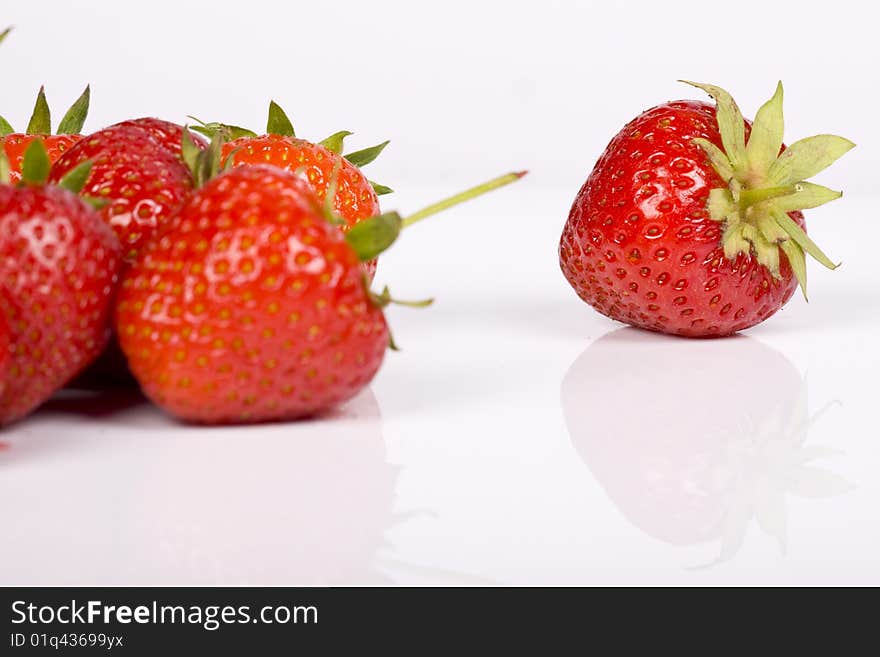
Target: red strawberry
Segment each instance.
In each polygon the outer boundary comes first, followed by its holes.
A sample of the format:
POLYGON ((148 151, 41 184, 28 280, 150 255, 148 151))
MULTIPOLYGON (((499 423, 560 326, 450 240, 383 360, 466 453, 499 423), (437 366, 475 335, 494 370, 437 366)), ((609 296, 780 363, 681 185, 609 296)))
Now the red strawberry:
POLYGON ((694 337, 726 335, 752 326, 770 317, 790 299, 798 282, 806 290, 805 251, 830 268, 834 265, 805 234, 801 209, 812 208, 839 197, 839 193, 804 180, 825 168, 854 145, 846 139, 829 135, 806 138, 786 149, 782 142, 782 85, 759 111, 753 127, 745 121, 730 95, 711 85, 696 85, 715 97, 718 107, 691 101, 670 102, 647 111, 628 124, 610 143, 575 200, 561 238, 560 263, 565 276, 581 298, 607 316, 641 328, 694 337))
MULTIPOLYGON (((145 131, 164 148, 179 156, 181 155, 183 126, 156 118, 146 117, 121 122, 109 127, 114 128, 118 127, 135 128, 145 131)), ((206 140, 190 131, 189 135, 194 144, 202 151, 207 147, 206 140)))
POLYGON ((382 360, 390 337, 381 309, 374 305, 364 284, 360 260, 341 232, 324 218, 321 206, 306 184, 293 174, 267 165, 236 168, 213 179, 191 197, 171 226, 158 241, 152 242, 123 278, 116 315, 117 335, 132 370, 147 395, 173 415, 195 422, 231 422, 288 419, 313 414, 350 398, 372 379, 382 360))
MULTIPOLYGON (((267 164, 228 169, 194 193, 161 236, 150 243, 123 277, 114 321, 119 343, 144 392, 166 411, 188 421, 208 423, 252 422, 291 419, 320 413, 354 396, 375 376, 390 340, 381 307, 392 301, 386 290, 379 296, 368 291, 362 262, 371 260, 394 241, 402 228, 440 210, 518 179, 522 174, 503 176, 403 219, 395 213, 376 216, 343 233, 337 218, 330 215, 306 182, 292 173, 267 164)), ((198 164, 219 153, 212 147, 200 156, 198 164)))
MULTIPOLYGON (((343 140, 352 133, 346 131, 338 132, 318 144, 296 137, 291 121, 276 103, 270 102, 266 134, 259 136, 252 132, 238 127, 209 124, 194 129, 201 130, 210 135, 222 128, 235 138, 223 145, 222 156, 223 163, 233 154, 233 166, 268 164, 296 173, 306 180, 319 199, 323 201, 332 187, 335 189, 333 209, 344 222, 343 230, 381 212, 377 194, 391 193, 389 188, 369 181, 360 169, 375 160, 389 142, 384 142, 375 146, 342 156, 343 140)), ((376 262, 366 264, 371 280, 376 270, 376 262)))
MULTIPOLYGON (((0 425, 19 419, 39 405, 98 356, 109 336, 109 315, 120 259, 119 245, 111 230, 105 226, 92 208, 69 190, 40 184, 49 170, 48 157, 40 142, 35 142, 26 154, 24 168, 25 186, 0 185, 0 312, 5 318, 10 341, 4 391, 0 403, 0 425)), ((86 163, 62 183, 75 188, 88 173, 86 163)))
POLYGON ((50 162, 53 163, 81 139, 80 132, 87 115, 90 95, 89 86, 74 103, 65 115, 58 127, 58 134, 52 135, 51 116, 43 88, 40 89, 32 115, 25 133, 16 133, 6 120, 0 117, 0 141, 10 166, 10 183, 18 183, 21 179, 21 170, 24 154, 34 140, 42 141, 47 151, 50 162))
POLYGON ((93 163, 91 174, 81 193, 91 197, 110 200, 100 211, 102 218, 113 228, 120 240, 127 260, 133 260, 139 250, 161 226, 177 213, 193 186, 191 173, 180 157, 167 150, 144 129, 133 126, 117 126, 104 129, 84 138, 54 164, 50 177, 50 181, 58 181, 87 159, 93 163))
POLYGON ((233 167, 257 164, 270 164, 298 174, 307 181, 319 200, 324 200, 338 170, 333 209, 348 227, 380 213, 379 201, 371 184, 360 170, 340 154, 336 153, 322 145, 293 137, 273 134, 254 137, 241 137, 224 144, 222 151, 224 161, 234 152, 233 167))

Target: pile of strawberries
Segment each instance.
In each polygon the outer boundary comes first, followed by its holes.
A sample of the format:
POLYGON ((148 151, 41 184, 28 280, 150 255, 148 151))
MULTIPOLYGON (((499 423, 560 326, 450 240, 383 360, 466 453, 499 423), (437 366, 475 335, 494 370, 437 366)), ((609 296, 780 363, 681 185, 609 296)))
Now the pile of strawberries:
POLYGON ((26 133, 18 133, 0 119, 0 347, 0 426, 22 418, 84 371, 100 384, 134 375, 144 393, 164 410, 183 420, 202 423, 231 423, 285 420, 316 414, 352 397, 373 378, 391 341, 382 308, 392 301, 387 289, 378 294, 370 291, 377 256, 395 240, 402 227, 436 211, 517 179, 521 174, 503 176, 404 219, 396 213, 381 214, 377 195, 392 191, 367 179, 362 171, 388 143, 343 155, 344 131, 316 144, 296 137, 290 119, 272 102, 266 134, 260 135, 232 126, 205 123, 192 129, 212 138, 210 142, 180 125, 153 118, 127 120, 80 138, 89 100, 88 88, 60 123, 60 134, 52 136, 49 110, 42 89, 26 133))

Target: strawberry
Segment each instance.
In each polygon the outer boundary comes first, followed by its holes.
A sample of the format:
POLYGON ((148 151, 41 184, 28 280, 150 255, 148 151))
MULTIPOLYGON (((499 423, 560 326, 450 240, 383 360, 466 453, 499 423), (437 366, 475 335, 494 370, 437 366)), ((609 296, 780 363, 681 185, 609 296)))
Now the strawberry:
POLYGON ((53 163, 81 139, 80 133, 88 112, 90 93, 88 85, 83 93, 68 110, 58 127, 58 134, 52 135, 50 110, 42 86, 39 92, 32 115, 25 133, 15 132, 11 125, 2 117, 0 117, 0 141, 10 166, 9 174, 11 183, 20 182, 23 156, 33 141, 37 140, 42 141, 47 151, 50 162, 53 163))
POLYGON ((723 336, 754 326, 777 312, 790 298, 799 283, 806 295, 805 252, 830 269, 835 266, 805 233, 801 211, 838 198, 842 194, 806 181, 854 146, 849 140, 830 135, 813 136, 786 147, 782 143, 782 85, 758 112, 754 125, 746 121, 728 92, 710 85, 694 84, 714 97, 718 107, 695 101, 670 102, 648 110, 628 124, 610 143, 575 199, 560 241, 559 255, 562 271, 579 296, 603 314, 636 327, 691 337, 723 336))
MULTIPOLYGON (((120 259, 120 247, 112 232, 100 219, 92 208, 75 194, 88 174, 89 163, 85 163, 71 172, 58 187, 43 184, 49 170, 49 158, 41 141, 34 141, 25 155, 22 186, 0 185, 0 313, 5 319, 8 342, 5 384, 0 404, 0 425, 19 419, 39 405, 98 356, 108 339, 110 313, 120 259)), ((3 158, 0 169, 6 175, 8 166, 3 158)))
POLYGON ((192 176, 181 158, 167 149, 146 130, 134 125, 117 125, 102 130, 84 138, 56 162, 52 169, 50 181, 57 182, 87 159, 93 163, 91 174, 82 190, 84 195, 110 201, 100 211, 102 217, 115 231, 123 247, 126 260, 131 261, 157 230, 178 211, 193 187, 192 176))
MULTIPOLYGON (((291 121, 281 107, 271 101, 269 109, 266 134, 260 136, 243 128, 214 123, 193 127, 205 134, 212 135, 221 129, 234 139, 223 144, 222 157, 224 164, 232 155, 232 166, 259 164, 270 164, 296 173, 305 179, 319 199, 323 201, 330 190, 332 180, 335 188, 333 211, 344 221, 343 230, 381 212, 377 195, 391 193, 391 189, 368 180, 360 168, 374 161, 387 145, 389 141, 342 156, 344 139, 353 133, 346 131, 337 132, 319 143, 297 138, 291 121)), ((372 280, 376 270, 376 262, 370 262, 365 265, 372 280)))
POLYGON ((321 205, 303 180, 275 167, 261 165, 236 168, 213 179, 191 197, 163 236, 149 245, 123 278, 116 314, 118 341, 145 393, 168 412, 189 421, 219 423, 288 419, 313 414, 349 399, 373 378, 390 338, 381 309, 373 304, 363 282, 363 271, 357 255, 337 228, 324 218, 321 205))
MULTIPOLYGON (((362 262, 371 260, 395 240, 401 228, 449 206, 518 179, 521 174, 505 176, 403 219, 395 213, 376 216, 343 233, 340 219, 328 213, 307 182, 291 172, 267 164, 235 167, 209 180, 193 194, 160 237, 149 244, 123 277, 114 321, 120 345, 145 394, 171 414, 188 421, 206 423, 254 422, 291 419, 320 413, 356 395, 377 373, 390 338, 382 307, 392 300, 386 289, 379 296, 368 291, 362 262)), ((201 158, 220 155, 213 146, 201 158)))

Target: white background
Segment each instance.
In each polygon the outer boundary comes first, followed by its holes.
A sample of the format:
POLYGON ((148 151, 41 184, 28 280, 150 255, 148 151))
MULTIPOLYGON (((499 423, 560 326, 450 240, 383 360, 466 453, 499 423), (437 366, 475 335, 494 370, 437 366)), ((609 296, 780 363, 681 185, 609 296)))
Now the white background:
POLYGON ((381 262, 378 283, 389 282, 399 297, 437 296, 435 308, 388 313, 403 353, 390 354, 370 390, 333 418, 261 428, 197 429, 179 426, 135 398, 61 400, 1 434, 0 469, 0 584, 591 583, 880 583, 880 447, 876 425, 878 275, 875 259, 878 154, 875 14, 866 3, 738 3, 734 12, 703 2, 628 3, 546 2, 347 3, 113 2, 3 3, 0 22, 17 26, 0 51, 3 70, 2 115, 23 128, 39 84, 44 82, 57 120, 88 81, 94 94, 88 130, 132 116, 153 115, 183 122, 186 114, 262 128, 269 97, 287 107, 301 136, 318 139, 343 128, 353 131, 352 147, 393 140, 369 176, 398 190, 383 205, 405 211, 506 170, 529 168, 523 182, 412 229, 381 262), (811 266, 811 304, 798 297, 781 313, 741 338, 708 342, 675 340, 623 329, 579 303, 559 272, 555 246, 573 196, 609 139, 640 110, 669 99, 700 96, 675 79, 711 81, 732 91, 748 116, 769 96, 777 79, 786 83, 787 141, 824 131, 842 134, 859 145, 819 180, 847 192, 843 200, 807 214, 811 235, 845 266, 833 273, 811 266))

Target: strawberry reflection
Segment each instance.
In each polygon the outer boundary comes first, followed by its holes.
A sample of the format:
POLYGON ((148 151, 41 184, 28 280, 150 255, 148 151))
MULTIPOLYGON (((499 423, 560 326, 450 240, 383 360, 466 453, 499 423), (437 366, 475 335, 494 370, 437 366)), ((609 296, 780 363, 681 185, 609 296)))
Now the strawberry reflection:
POLYGON ((0 452, 0 492, 9 503, 0 508, 0 520, 8 532, 0 549, 0 584, 172 585, 315 585, 383 583, 396 576, 394 551, 384 538, 390 529, 406 520, 394 512, 398 467, 388 463, 378 403, 368 389, 331 416, 296 423, 222 428, 190 427, 172 422, 141 400, 111 405, 107 394, 57 399, 11 430, 9 451, 0 452), (66 435, 58 420, 69 422, 76 430, 66 435))
POLYGON ((273 585, 369 584, 385 582, 377 562, 384 545, 384 532, 396 523, 393 507, 397 468, 387 462, 378 404, 368 389, 335 415, 311 422, 213 431, 191 431, 145 452, 150 460, 142 467, 143 478, 131 509, 137 559, 136 572, 150 582, 273 585))
POLYGON ((827 448, 807 445, 808 430, 828 407, 809 417, 806 382, 785 356, 749 337, 738 336, 723 340, 703 341, 664 338, 626 327, 610 333, 589 346, 570 368, 562 384, 562 399, 567 425, 574 445, 586 465, 629 521, 651 536, 679 546, 720 540, 718 562, 734 558, 753 522, 786 549, 786 496, 824 497, 847 491, 851 486, 836 474, 815 466, 816 461, 838 453, 827 448))

